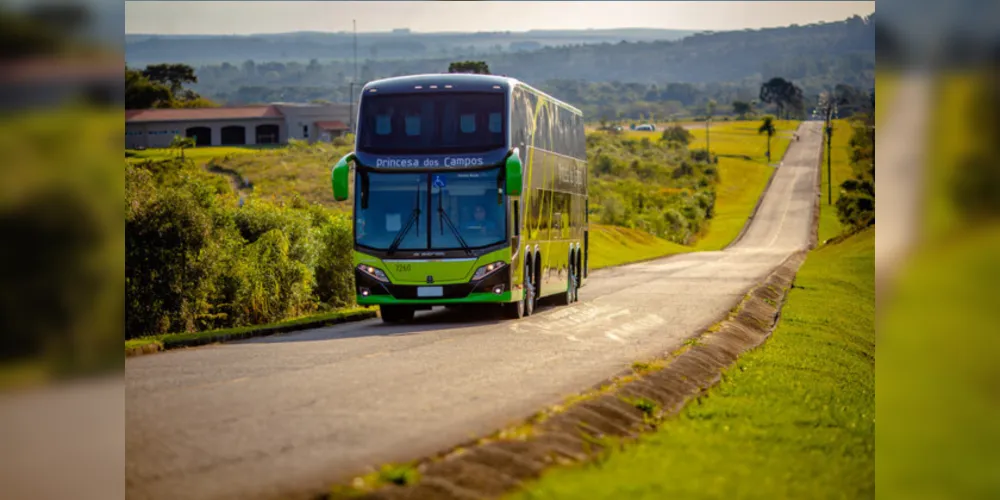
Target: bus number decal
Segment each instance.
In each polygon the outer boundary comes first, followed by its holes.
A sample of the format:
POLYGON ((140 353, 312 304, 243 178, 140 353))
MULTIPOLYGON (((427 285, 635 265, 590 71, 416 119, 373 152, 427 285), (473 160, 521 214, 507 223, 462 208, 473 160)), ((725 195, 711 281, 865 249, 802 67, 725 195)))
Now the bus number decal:
POLYGON ((411 264, 396 264, 396 268, 395 268, 397 273, 405 273, 410 272, 411 268, 411 264))

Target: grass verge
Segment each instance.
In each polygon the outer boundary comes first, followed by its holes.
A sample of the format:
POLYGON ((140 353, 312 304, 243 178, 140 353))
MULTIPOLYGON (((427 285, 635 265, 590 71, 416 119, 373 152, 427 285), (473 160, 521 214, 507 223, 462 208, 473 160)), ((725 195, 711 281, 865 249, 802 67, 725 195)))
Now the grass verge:
POLYGON ((995 162, 997 156, 984 146, 994 138, 975 111, 988 109, 979 98, 980 87, 992 85, 985 74, 974 71, 941 74, 938 79, 927 136, 928 161, 924 169, 925 197, 920 215, 921 233, 908 258, 899 263, 898 271, 879 299, 879 353, 881 360, 877 409, 882 429, 878 432, 876 465, 880 498, 893 499, 933 498, 1000 498, 1000 427, 995 423, 1000 421, 1000 365, 996 362, 1000 339, 996 332, 996 314, 1000 301, 995 285, 1000 278, 1000 221, 995 210, 988 217, 975 217, 961 208, 962 198, 953 189, 953 181, 975 173, 972 167, 985 165, 965 162, 985 151, 987 160, 995 162))
MULTIPOLYGON (((215 146, 190 148, 184 151, 185 158, 200 163, 204 163, 212 159, 242 155, 252 154, 263 151, 280 150, 286 146, 272 145, 263 145, 247 146, 215 146)), ((154 161, 172 159, 179 156, 177 150, 166 148, 152 148, 143 150, 126 150, 126 159, 131 162, 154 161)))
POLYGON ((376 317, 375 309, 359 307, 304 317, 276 323, 190 333, 176 333, 125 340, 125 350, 126 356, 136 355, 181 347, 190 347, 225 341, 264 336, 309 328, 313 328, 376 317))
POLYGON ((709 395, 689 404, 676 420, 664 423, 658 432, 596 464, 556 469, 510 497, 519 499, 560 498, 797 498, 864 497, 874 496, 874 241, 874 230, 869 230, 811 253, 798 275, 782 312, 783 318, 772 338, 762 348, 744 355, 723 376, 722 382, 709 395))
MULTIPOLYGON (((721 157, 729 157, 745 159, 761 162, 767 162, 767 136, 757 132, 763 120, 755 120, 723 122, 714 122, 709 129, 708 139, 712 154, 721 157)), ((788 120, 775 120, 775 125, 777 134, 771 139, 771 163, 778 163, 783 156, 791 140, 792 135, 799 125, 800 121, 788 120)), ((702 126, 689 129, 695 138, 688 147, 692 149, 704 149, 706 145, 706 129, 702 126)))
MULTIPOLYGON (((721 181, 716 192, 715 211, 708 230, 694 246, 688 247, 657 238, 641 231, 593 224, 591 248, 591 270, 686 252, 721 250, 738 236, 763 192, 773 171, 765 162, 766 141, 756 134, 757 122, 732 122, 713 126, 713 134, 720 136, 720 149, 732 155, 720 157, 718 166, 721 181)), ((772 155, 780 159, 788 148, 790 135, 798 126, 799 122, 779 121, 779 137, 772 139, 772 155)), ((691 148, 704 147, 704 129, 699 138, 697 133, 691 148)), ((629 132, 633 134, 656 136, 657 132, 629 132)), ((845 137, 849 141, 849 128, 845 123, 845 137)), ((712 139, 713 152, 718 141, 712 139)), ((845 178, 851 171, 848 163, 845 178)), ((833 222, 838 224, 834 213, 833 222)))
POLYGON ((708 232, 694 245, 694 250, 703 251, 720 250, 734 240, 743 228, 759 198, 763 195, 763 192, 774 169, 760 162, 724 157, 719 159, 719 172, 721 180, 716 192, 715 211, 710 223, 708 232))
POLYGON ((851 148, 850 143, 853 131, 852 127, 848 120, 834 120, 833 142, 831 150, 832 154, 831 171, 833 179, 832 199, 833 203, 829 203, 829 194, 830 175, 828 175, 826 146, 824 138, 821 165, 821 192, 820 215, 818 239, 820 243, 842 234, 844 230, 837 215, 836 203, 840 196, 840 184, 852 177, 853 169, 850 162, 851 148))
POLYGON ((690 252, 692 248, 658 238, 643 231, 614 226, 591 224, 589 267, 592 270, 651 259, 679 253, 690 252))
POLYGON ((876 71, 875 91, 878 98, 876 101, 876 124, 879 125, 883 123, 883 118, 889 110, 901 77, 896 71, 876 71))

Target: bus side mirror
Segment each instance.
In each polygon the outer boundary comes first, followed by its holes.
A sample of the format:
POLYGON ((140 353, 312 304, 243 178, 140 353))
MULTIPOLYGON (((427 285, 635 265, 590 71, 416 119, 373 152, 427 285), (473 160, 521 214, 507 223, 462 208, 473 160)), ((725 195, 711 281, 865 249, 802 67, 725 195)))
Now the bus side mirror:
POLYGON ((355 160, 354 153, 348 153, 339 160, 332 169, 331 180, 334 197, 336 201, 343 201, 348 199, 349 195, 349 172, 350 170, 349 163, 355 160))
POLYGON ((506 193, 510 196, 517 196, 521 195, 522 189, 522 165, 519 156, 518 148, 514 148, 508 156, 506 160, 505 168, 506 178, 506 193))

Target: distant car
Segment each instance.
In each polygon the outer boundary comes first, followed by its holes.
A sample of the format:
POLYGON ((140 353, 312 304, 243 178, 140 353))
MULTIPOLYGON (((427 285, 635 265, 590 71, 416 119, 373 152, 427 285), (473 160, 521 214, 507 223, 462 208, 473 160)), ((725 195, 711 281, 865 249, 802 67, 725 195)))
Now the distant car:
POLYGON ((650 124, 642 124, 644 125, 640 125, 635 128, 636 131, 655 131, 655 126, 654 126, 650 124))

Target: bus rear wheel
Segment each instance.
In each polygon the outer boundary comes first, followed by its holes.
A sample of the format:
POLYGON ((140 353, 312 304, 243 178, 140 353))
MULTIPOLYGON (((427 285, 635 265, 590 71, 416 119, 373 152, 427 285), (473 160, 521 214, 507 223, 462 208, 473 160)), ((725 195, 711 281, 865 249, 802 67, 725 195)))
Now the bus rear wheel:
POLYGON ((383 322, 388 323, 399 323, 412 320, 415 312, 413 308, 407 306, 397 305, 380 305, 380 312, 383 322))
POLYGON ((559 297, 558 301, 559 305, 568 305, 578 301, 578 295, 579 281, 576 269, 575 262, 571 255, 567 269, 567 289, 565 293, 559 297))

